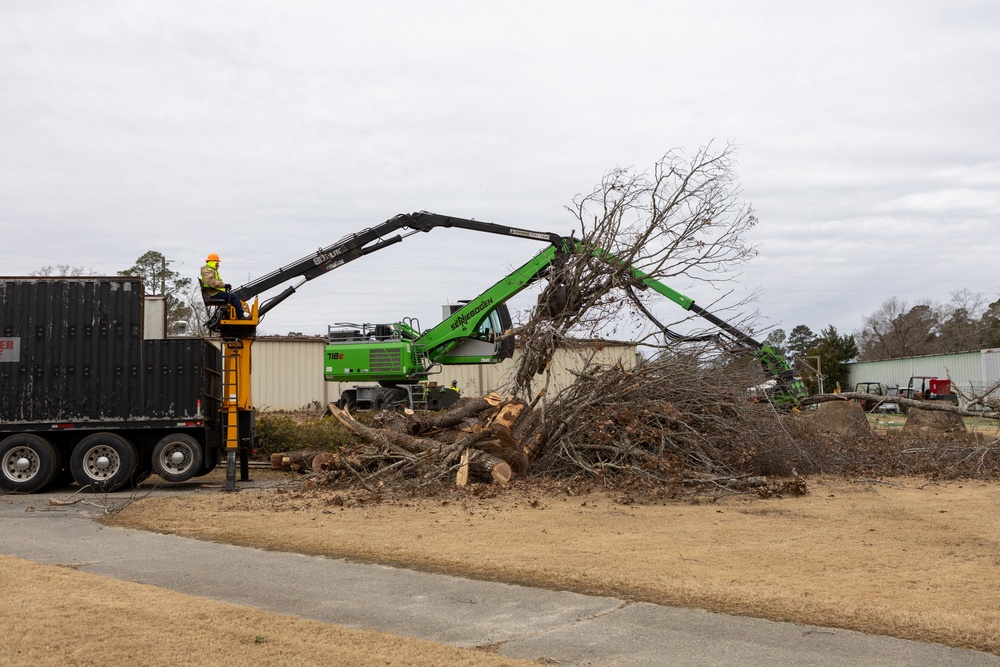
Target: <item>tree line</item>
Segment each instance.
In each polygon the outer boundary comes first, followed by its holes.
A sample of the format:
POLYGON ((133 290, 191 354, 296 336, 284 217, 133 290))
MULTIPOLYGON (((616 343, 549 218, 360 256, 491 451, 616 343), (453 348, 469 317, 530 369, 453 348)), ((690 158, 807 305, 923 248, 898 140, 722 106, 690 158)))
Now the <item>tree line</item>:
POLYGON ((828 392, 837 388, 848 389, 848 363, 858 356, 859 350, 853 335, 839 333, 834 325, 827 326, 817 335, 807 325, 798 325, 786 336, 783 329, 774 329, 763 341, 787 358, 794 359, 795 368, 805 381, 811 394, 819 391, 819 376, 823 378, 823 389, 828 392))
POLYGON ((796 359, 796 369, 806 380, 811 391, 817 391, 818 385, 815 368, 821 369, 826 392, 839 387, 848 391, 848 363, 852 361, 875 361, 925 355, 953 353, 1000 347, 1000 300, 989 303, 984 295, 964 289, 954 293, 946 305, 924 301, 911 306, 896 297, 889 298, 874 312, 864 317, 860 328, 852 334, 840 334, 832 324, 816 335, 807 325, 797 325, 787 335, 783 329, 772 330, 764 341, 787 358, 796 359))
POLYGON ((855 335, 859 349, 858 361, 872 361, 933 354, 942 354, 971 351, 1000 346, 1000 300, 989 303, 984 295, 964 289, 953 293, 947 304, 937 304, 927 301, 911 306, 896 297, 889 298, 873 313, 863 318, 862 327, 855 335))

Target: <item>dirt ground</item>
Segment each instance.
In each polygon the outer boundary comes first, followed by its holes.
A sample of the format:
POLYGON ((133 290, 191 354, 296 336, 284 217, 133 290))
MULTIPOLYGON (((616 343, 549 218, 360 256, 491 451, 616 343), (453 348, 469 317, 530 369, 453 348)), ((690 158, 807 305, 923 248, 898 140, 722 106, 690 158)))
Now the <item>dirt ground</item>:
POLYGON ((672 501, 654 505, 631 504, 626 497, 597 494, 578 495, 570 488, 540 490, 517 486, 496 495, 487 486, 460 490, 445 498, 363 502, 343 493, 285 487, 223 495, 213 489, 170 497, 140 500, 109 520, 117 525, 278 550, 332 556, 493 580, 786 621, 843 628, 1000 653, 1000 612, 995 599, 1000 583, 1000 484, 975 481, 932 482, 922 479, 860 480, 809 478, 806 496, 763 499, 743 494, 700 503, 672 501))

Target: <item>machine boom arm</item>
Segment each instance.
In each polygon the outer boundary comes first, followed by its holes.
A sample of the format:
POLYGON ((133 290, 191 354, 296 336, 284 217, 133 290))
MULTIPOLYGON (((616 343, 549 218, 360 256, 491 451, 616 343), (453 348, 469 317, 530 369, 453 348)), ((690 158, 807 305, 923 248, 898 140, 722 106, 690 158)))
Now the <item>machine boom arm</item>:
POLYGON ((626 265, 616 256, 601 249, 588 250, 581 244, 570 239, 562 239, 560 246, 552 245, 488 289, 450 317, 426 332, 419 338, 431 351, 464 335, 475 328, 490 311, 519 293, 529 285, 545 275, 560 255, 586 252, 614 266, 623 266, 641 288, 650 288, 686 310, 699 316, 721 329, 738 342, 753 350, 761 350, 765 345, 695 303, 693 299, 682 294, 634 267, 626 265), (478 314, 478 318, 471 317, 478 314))
MULTIPOLYGON (((574 254, 588 254, 621 269, 633 279, 636 286, 642 289, 650 288, 683 308, 709 321, 742 346, 751 350, 766 372, 777 380, 781 398, 794 404, 805 392, 782 356, 732 325, 697 305, 694 301, 603 249, 589 247, 573 239, 545 233, 530 233, 532 238, 550 241, 550 246, 457 310, 439 324, 422 333, 409 330, 404 337, 413 343, 423 361, 414 358, 414 368, 419 369, 414 377, 411 370, 397 378, 380 376, 379 381, 410 380, 429 372, 432 365, 494 363, 510 356, 512 350, 511 341, 503 336, 504 331, 496 328, 499 323, 491 314, 501 312, 507 318, 505 303, 538 279, 546 277, 561 258, 574 254)), ((344 379, 351 373, 367 373, 368 369, 348 368, 349 363, 338 372, 329 372, 329 379, 344 379)), ((337 360, 337 343, 331 342, 327 356, 337 360)), ((488 226, 490 232, 499 227, 485 223, 474 223, 478 226, 488 226)), ((677 336, 657 322, 669 338, 677 336)), ((357 346, 359 342, 355 341, 345 345, 357 346)), ((470 221, 459 219, 468 227, 470 221)), ((404 330, 398 323, 397 330, 404 330)))
MULTIPOLYGON (((438 228, 456 228, 539 241, 548 244, 548 248, 438 325, 418 337, 417 342, 428 351, 428 358, 443 363, 482 363, 488 361, 477 354, 464 358, 456 350, 464 339, 483 335, 479 328, 490 314, 532 282, 548 273, 552 264, 562 255, 588 253, 630 273, 639 287, 651 288, 683 308, 709 321, 744 346, 751 348, 771 375, 788 378, 792 374, 781 355, 699 306, 692 300, 601 249, 588 248, 572 237, 422 211, 398 215, 378 225, 347 236, 335 243, 237 288, 235 292, 245 302, 291 280, 302 279, 298 284, 289 286, 253 309, 253 321, 247 324, 255 328, 259 318, 294 293, 302 284, 354 260, 400 242, 408 236, 438 228), (478 355, 482 361, 472 361, 478 355)), ((240 322, 247 335, 252 338, 251 328, 240 322)), ((672 333, 663 328, 668 337, 672 333)))
POLYGON ((306 281, 311 280, 356 259, 399 242, 408 236, 420 232, 427 232, 439 227, 452 227, 546 242, 555 245, 561 245, 564 238, 556 234, 528 230, 492 223, 440 215, 423 211, 398 215, 378 225, 344 237, 336 243, 239 287, 235 291, 242 301, 246 301, 286 282, 300 278, 301 282, 284 290, 260 305, 258 313, 260 317, 290 296, 306 281), (406 233, 385 237, 400 230, 410 230, 406 233))

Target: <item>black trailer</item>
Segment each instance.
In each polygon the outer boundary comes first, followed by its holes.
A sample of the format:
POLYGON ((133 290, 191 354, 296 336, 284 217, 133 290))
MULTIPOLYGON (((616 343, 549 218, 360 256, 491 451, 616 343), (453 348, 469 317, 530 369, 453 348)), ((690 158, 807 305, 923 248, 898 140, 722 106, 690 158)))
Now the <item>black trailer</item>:
POLYGON ((56 481, 75 482, 98 490, 113 491, 154 472, 168 481, 184 481, 212 470, 221 454, 222 356, 218 348, 204 338, 165 338, 165 324, 148 326, 142 281, 132 277, 28 278, 0 278, 0 487, 10 491, 33 493, 56 481))

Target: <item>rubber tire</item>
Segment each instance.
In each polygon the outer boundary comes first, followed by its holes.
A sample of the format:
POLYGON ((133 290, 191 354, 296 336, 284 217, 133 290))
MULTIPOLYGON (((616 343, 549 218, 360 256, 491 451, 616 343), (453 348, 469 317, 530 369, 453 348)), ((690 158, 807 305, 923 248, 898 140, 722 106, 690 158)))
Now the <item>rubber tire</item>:
POLYGON ((168 482, 185 482, 199 474, 204 467, 204 451, 202 445, 191 436, 180 433, 173 433, 165 436, 155 445, 152 455, 152 468, 154 473, 168 482), (169 458, 175 451, 184 454, 184 460, 179 464, 172 463, 169 458))
MULTIPOLYGON (((337 402, 337 406, 343 410, 353 412, 357 410, 357 390, 346 390, 341 394, 341 398, 337 402)), ((326 412, 332 415, 332 413, 329 413, 329 407, 326 412)))
POLYGON ((101 432, 87 436, 74 447, 70 459, 70 468, 74 478, 81 487, 88 487, 95 491, 104 492, 114 491, 130 482, 136 467, 137 454, 132 444, 122 436, 112 433, 101 432), (111 454, 111 467, 106 471, 98 471, 94 459, 98 453, 111 454))
POLYGON ((374 410, 378 411, 385 410, 395 410, 397 406, 405 405, 407 401, 407 397, 406 390, 398 387, 387 387, 378 391, 374 403, 374 410))
POLYGON ((46 487, 56 476, 61 468, 59 454, 49 442, 38 435, 25 433, 8 436, 0 444, 0 487, 9 491, 23 493, 33 493, 46 487), (26 455, 31 465, 27 471, 17 471, 13 466, 13 461, 24 457, 17 454, 26 455))

